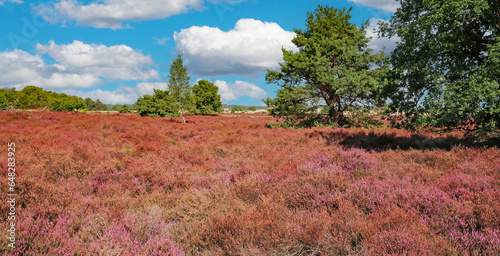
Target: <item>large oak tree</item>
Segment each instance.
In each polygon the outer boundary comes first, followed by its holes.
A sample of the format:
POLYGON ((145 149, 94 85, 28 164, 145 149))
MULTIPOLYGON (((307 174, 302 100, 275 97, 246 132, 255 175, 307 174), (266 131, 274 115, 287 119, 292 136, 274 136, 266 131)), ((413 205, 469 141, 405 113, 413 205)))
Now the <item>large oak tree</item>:
POLYGON ((453 1, 431 0, 400 0, 401 6, 396 12, 389 23, 382 24, 381 35, 398 36, 401 40, 390 57, 393 68, 392 81, 385 91, 392 101, 392 110, 406 113, 406 123, 408 127, 431 126, 448 128, 479 129, 486 131, 494 131, 500 129, 500 39, 500 0, 469 0, 453 1))

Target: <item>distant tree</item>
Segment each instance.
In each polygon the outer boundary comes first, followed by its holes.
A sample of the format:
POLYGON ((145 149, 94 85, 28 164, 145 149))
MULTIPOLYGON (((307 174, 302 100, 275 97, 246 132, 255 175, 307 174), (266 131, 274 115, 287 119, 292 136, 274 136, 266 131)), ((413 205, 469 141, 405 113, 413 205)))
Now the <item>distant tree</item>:
POLYGON ((218 93, 218 87, 213 83, 205 80, 201 80, 196 84, 192 87, 195 104, 195 108, 194 113, 197 114, 210 114, 216 112, 222 112, 223 110, 222 108, 221 97, 218 93))
POLYGON ((401 40, 391 55, 391 62, 393 69, 391 82, 384 90, 391 100, 391 107, 394 112, 398 111, 406 114, 405 124, 408 129, 423 126, 445 127, 450 129, 461 128, 465 125, 472 125, 485 131, 496 131, 500 129, 500 1, 486 0, 445 1, 439 0, 400 0, 401 6, 395 13, 390 22, 381 24, 381 34, 387 36, 398 36, 401 40))
POLYGON ((0 95, 0 109, 4 109, 10 106, 10 105, 6 97, 4 96, 6 95, 0 95))
POLYGON ((26 87, 17 94, 17 100, 18 100, 16 108, 23 109, 34 109, 50 105, 49 104, 51 91, 44 91, 42 88, 30 85, 26 87))
POLYGON ((241 106, 239 105, 235 105, 231 110, 232 113, 238 112, 242 112, 246 110, 241 106))
POLYGON ((84 99, 86 106, 87 106, 87 110, 92 111, 96 110, 96 102, 91 99, 87 97, 87 98, 84 99))
POLYGON ((184 114, 189 112, 193 112, 194 108, 194 99, 192 95, 192 89, 190 85, 190 79, 187 68, 183 63, 182 55, 178 54, 177 58, 172 62, 169 73, 169 86, 168 90, 170 95, 174 98, 174 103, 173 108, 178 112, 185 122, 184 114))
POLYGON ((149 95, 144 95, 138 99, 135 105, 138 112, 141 116, 153 117, 178 116, 180 115, 179 111, 174 107, 175 99, 173 95, 168 91, 159 90, 155 89, 153 96, 149 95))
POLYGON ((118 111, 121 106, 120 105, 116 105, 116 104, 112 106, 111 110, 116 111, 118 111))
POLYGON ((130 107, 127 105, 123 105, 121 106, 120 106, 118 110, 120 114, 121 113, 130 113, 131 111, 130 107))
POLYGON ((95 103, 95 110, 100 111, 107 111, 108 109, 107 105, 103 103, 102 103, 98 98, 95 103))
POLYGON ((2 88, 4 89, 0 89, 0 99, 2 99, 0 104, 0 108, 8 108, 11 106, 16 104, 17 98, 17 93, 18 93, 15 88, 2 88))
POLYGON ((258 109, 254 106, 249 106, 248 109, 250 111, 255 111, 258 109))
POLYGON ((81 98, 76 96, 69 96, 65 94, 56 94, 55 92, 54 97, 49 106, 51 110, 56 112, 59 111, 63 111, 70 112, 82 110, 88 109, 86 107, 85 101, 81 98))
MULTIPOLYGON (((284 63, 280 63, 281 71, 268 71, 266 78, 267 83, 276 83, 283 88, 283 96, 287 95, 303 102, 307 107, 311 103, 322 103, 329 107, 328 122, 336 123, 342 125, 348 122, 343 113, 353 106, 375 104, 383 82, 382 78, 386 71, 387 67, 383 65, 385 58, 383 54, 372 54, 373 49, 367 48, 371 38, 366 36, 367 21, 360 28, 351 22, 350 10, 332 8, 320 6, 312 13, 307 13, 306 29, 295 29, 296 36, 292 41, 300 50, 294 52, 283 49, 284 63), (298 89, 303 96, 295 95, 298 89)), ((283 99, 274 102, 269 101, 273 106, 277 103, 296 102, 283 99)), ((278 106, 282 110, 286 110, 286 106, 278 106)), ((281 112, 286 114, 289 110, 281 112)))

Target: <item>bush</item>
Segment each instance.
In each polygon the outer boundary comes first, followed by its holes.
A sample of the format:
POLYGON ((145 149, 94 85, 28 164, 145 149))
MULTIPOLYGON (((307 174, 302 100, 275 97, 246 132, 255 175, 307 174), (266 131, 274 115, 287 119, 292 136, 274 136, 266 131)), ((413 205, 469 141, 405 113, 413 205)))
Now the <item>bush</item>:
POLYGON ((119 113, 129 113, 131 112, 131 108, 127 105, 123 105, 118 108, 119 113))
POLYGON ((242 106, 238 105, 234 106, 231 110, 231 113, 240 112, 246 111, 245 110, 242 106))

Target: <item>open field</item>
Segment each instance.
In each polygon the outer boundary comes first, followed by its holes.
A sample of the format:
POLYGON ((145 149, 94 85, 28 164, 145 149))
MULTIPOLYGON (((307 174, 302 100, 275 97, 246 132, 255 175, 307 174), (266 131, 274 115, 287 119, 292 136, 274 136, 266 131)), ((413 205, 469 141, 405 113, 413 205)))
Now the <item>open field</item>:
POLYGON ((413 134, 402 130, 327 129, 323 128, 297 130, 265 128, 265 124, 273 119, 265 115, 233 115, 188 117, 189 123, 183 125, 180 119, 162 118, 143 118, 136 114, 122 115, 77 114, 34 112, 0 112, 0 212, 3 225, 0 231, 0 251, 17 255, 351 255, 500 255, 500 150, 493 146, 469 146, 471 142, 458 132, 440 136, 430 133, 413 134), (17 235, 16 248, 10 252, 7 238, 7 144, 12 142, 16 144, 16 229, 17 235))

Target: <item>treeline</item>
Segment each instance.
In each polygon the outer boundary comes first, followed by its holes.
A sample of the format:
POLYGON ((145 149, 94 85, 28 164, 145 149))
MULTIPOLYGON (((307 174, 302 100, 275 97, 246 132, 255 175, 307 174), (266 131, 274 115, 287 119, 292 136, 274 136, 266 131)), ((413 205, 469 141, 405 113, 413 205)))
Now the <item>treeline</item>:
POLYGON ((204 80, 199 80, 194 86, 190 86, 190 79, 187 68, 183 63, 182 55, 180 53, 170 66, 169 85, 167 90, 154 89, 154 95, 144 95, 137 100, 135 107, 138 112, 141 116, 154 117, 163 117, 167 116, 174 117, 182 117, 185 123, 184 115, 189 114, 201 115, 205 114, 218 113, 223 111, 222 107, 221 98, 218 92, 218 88, 214 83, 204 80))
POLYGON ((42 88, 30 85, 24 88, 20 91, 18 91, 14 88, 0 89, 0 109, 46 109, 52 111, 65 111, 69 112, 78 111, 103 111, 108 110, 107 106, 100 101, 99 99, 95 101, 89 98, 83 99, 77 96, 72 96, 62 93, 58 93, 44 90, 42 88))

